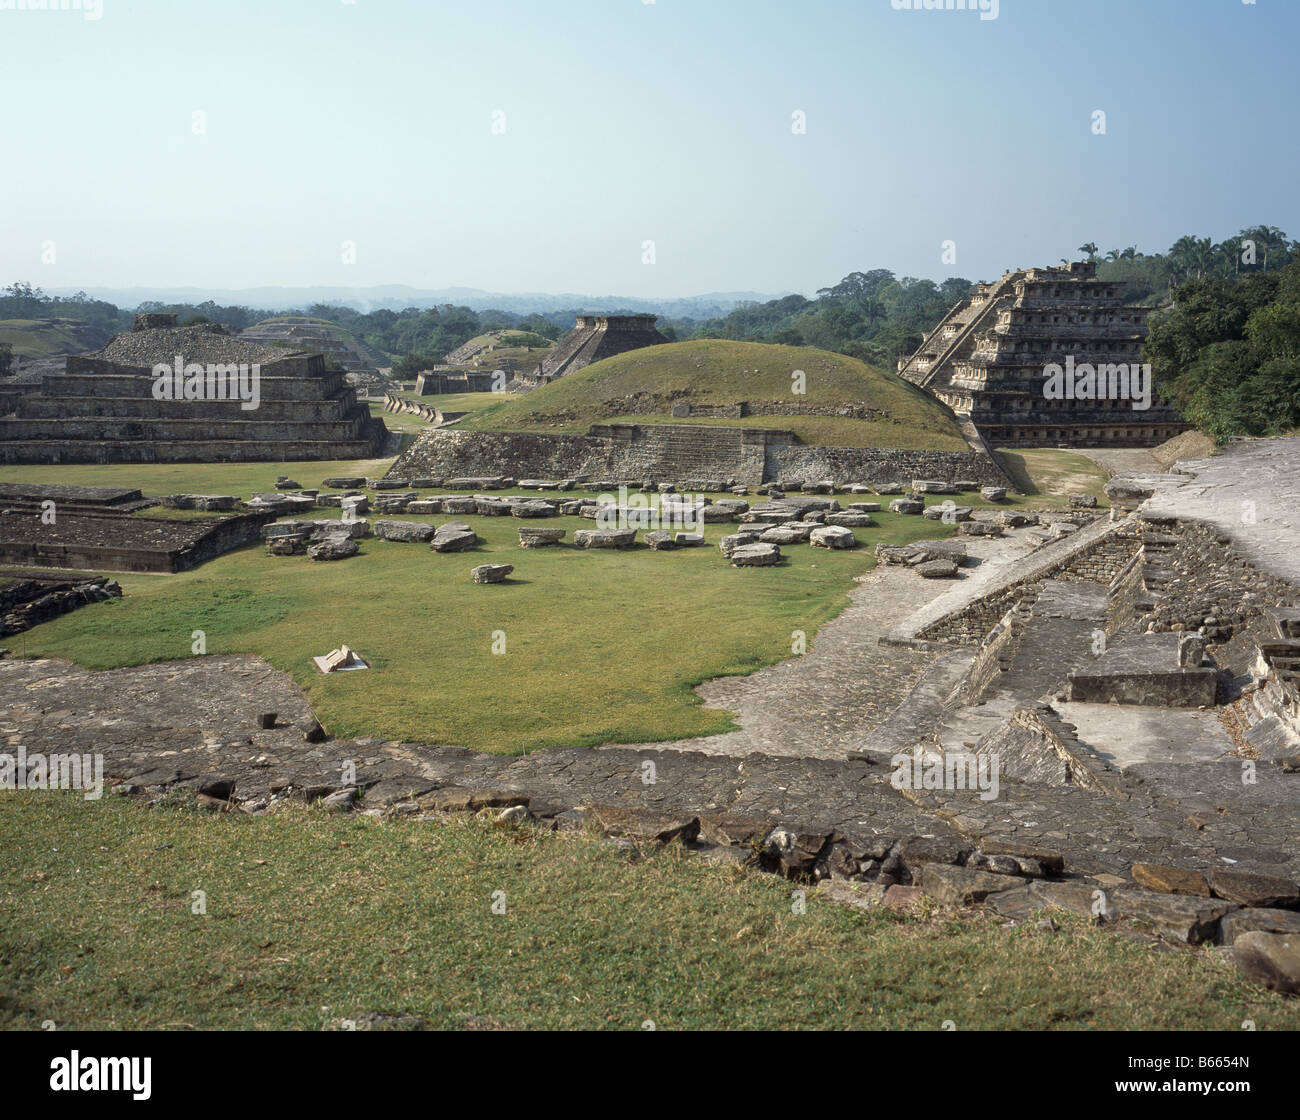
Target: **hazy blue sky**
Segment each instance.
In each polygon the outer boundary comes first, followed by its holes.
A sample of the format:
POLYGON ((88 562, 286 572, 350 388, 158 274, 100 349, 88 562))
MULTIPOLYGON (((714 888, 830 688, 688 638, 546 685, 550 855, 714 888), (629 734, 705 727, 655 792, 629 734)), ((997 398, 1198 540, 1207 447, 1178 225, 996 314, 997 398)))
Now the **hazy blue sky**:
POLYGON ((813 291, 854 270, 885 266, 902 275, 990 279, 1006 268, 1056 262, 1084 242, 1162 250, 1184 232, 1219 238, 1264 221, 1300 237, 1296 51, 1300 0, 1001 0, 996 20, 963 11, 895 11, 890 0, 480 0, 455 4, 429 0, 102 0, 101 19, 92 12, 0 10, 0 71, 4 85, 0 284, 23 278, 46 287, 408 284, 663 297, 724 290, 813 291), (942 241, 956 242, 956 265, 940 263, 942 241), (1092 132, 1095 109, 1106 112, 1106 135, 1092 132), (655 264, 643 264, 643 241, 655 242, 655 264), (791 130, 795 111, 806 113, 806 134, 791 130), (344 263, 342 242, 355 242, 356 263, 344 263))

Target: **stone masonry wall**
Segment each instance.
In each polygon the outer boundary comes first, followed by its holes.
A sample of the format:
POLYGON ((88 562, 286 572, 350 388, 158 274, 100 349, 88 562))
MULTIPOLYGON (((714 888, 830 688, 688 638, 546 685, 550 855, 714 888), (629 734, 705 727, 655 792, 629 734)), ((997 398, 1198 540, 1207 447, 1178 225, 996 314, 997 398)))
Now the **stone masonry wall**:
POLYGON ((974 452, 810 447, 794 443, 791 434, 773 430, 684 425, 607 425, 594 426, 588 435, 438 431, 422 432, 389 472, 394 479, 429 476, 501 474, 522 477, 571 477, 587 475, 672 481, 704 477, 732 478, 749 485, 778 480, 794 484, 832 479, 838 482, 907 482, 914 478, 969 479, 982 484, 1010 484, 992 457, 974 452))
POLYGON ((917 636, 924 639, 969 644, 980 643, 1014 605, 1038 593, 1046 580, 1085 580, 1109 584, 1126 566, 1142 545, 1136 524, 1126 521, 1090 544, 1046 562, 1035 563, 1033 555, 1028 558, 1024 567, 1024 575, 921 630, 917 636))

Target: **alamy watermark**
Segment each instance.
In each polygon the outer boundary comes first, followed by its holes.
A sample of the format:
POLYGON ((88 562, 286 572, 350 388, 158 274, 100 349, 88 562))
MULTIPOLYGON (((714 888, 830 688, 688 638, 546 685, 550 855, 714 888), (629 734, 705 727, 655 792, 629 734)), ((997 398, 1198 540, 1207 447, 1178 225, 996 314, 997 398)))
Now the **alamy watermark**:
POLYGON ((1051 362, 1044 367, 1043 397, 1049 400, 1128 400, 1134 410, 1144 411, 1150 408, 1152 392, 1151 367, 1149 363, 1110 363, 1095 365, 1088 363, 1075 363, 1073 355, 1067 355, 1064 366, 1051 362))
POLYGON ((895 789, 926 790, 977 790, 981 800, 988 801, 998 799, 1000 787, 999 756, 995 753, 977 755, 968 752, 926 753, 918 744, 911 754, 892 755, 890 783, 895 789))
POLYGON ((0 789, 85 790, 85 800, 97 800, 101 798, 104 786, 104 756, 100 754, 57 754, 47 755, 37 752, 29 754, 24 746, 18 746, 16 755, 0 752, 0 789))
POLYGON ((256 410, 260 403, 260 364, 236 363, 185 363, 182 355, 177 355, 172 364, 160 363, 154 365, 152 395, 155 400, 180 401, 228 401, 239 400, 241 410, 256 410))
POLYGON ((648 495, 640 492, 629 492, 626 485, 620 485, 617 495, 604 493, 597 496, 596 524, 602 529, 616 529, 637 528, 649 530, 672 529, 690 532, 700 531, 704 523, 703 509, 707 502, 699 495, 670 493, 660 495, 659 506, 652 505, 648 495))
POLYGON ((30 11, 81 12, 85 21, 97 21, 102 18, 103 0, 0 0, 0 11, 30 11))
POLYGON ((999 12, 999 0, 890 0, 891 6, 895 11, 977 11, 981 21, 997 20, 999 12))

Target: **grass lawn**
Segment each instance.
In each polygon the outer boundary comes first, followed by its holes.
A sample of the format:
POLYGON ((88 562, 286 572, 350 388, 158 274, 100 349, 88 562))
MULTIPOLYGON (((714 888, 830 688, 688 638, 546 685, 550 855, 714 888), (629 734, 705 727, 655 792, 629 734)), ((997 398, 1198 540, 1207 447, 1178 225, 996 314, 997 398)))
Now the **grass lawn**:
MULTIPOLYGON (((208 653, 259 653, 301 683, 322 723, 334 736, 371 736, 448 743, 510 753, 547 746, 649 741, 712 734, 734 727, 728 713, 703 707, 691 687, 710 677, 749 672, 789 656, 792 631, 813 633, 845 606, 853 577, 874 566, 873 544, 951 534, 950 525, 882 513, 881 526, 857 531, 863 546, 851 553, 791 545, 782 567, 736 570, 719 554, 715 542, 733 526, 705 526, 706 546, 670 552, 583 550, 570 545, 527 551, 518 546, 519 519, 467 516, 483 543, 469 554, 435 554, 425 545, 363 540, 360 555, 342 563, 318 564, 303 557, 271 558, 259 546, 238 550, 194 570, 167 577, 120 574, 124 597, 49 621, 26 633, 27 655, 65 657, 92 669, 189 656, 193 630, 204 630, 208 653), (308 659, 346 642, 373 663, 371 672, 321 676, 308 659), (471 566, 503 562, 515 565, 515 574, 503 586, 475 586, 468 577, 471 566), (498 634, 505 634, 505 654, 492 652, 498 634)), ((595 523, 574 517, 547 520, 572 532, 595 523)))
POLYGON ((293 807, 260 817, 210 815, 166 804, 152 809, 111 796, 93 803, 67 793, 0 792, 7 851, 0 869, 0 1027, 34 1029, 51 1019, 59 1029, 316 1028, 373 1012, 417 1016, 444 1028, 680 1029, 714 1028, 937 1029, 948 1019, 959 1029, 1237 1030, 1249 1018, 1262 1030, 1300 1028, 1300 1003, 1250 987, 1232 969, 1198 954, 1158 951, 1058 913, 1054 932, 1026 924, 1011 930, 979 918, 844 909, 809 889, 805 914, 793 914, 792 883, 741 869, 715 867, 676 848, 628 853, 593 838, 514 830, 471 819, 376 821, 293 807), (504 891, 505 914, 493 913, 493 893, 504 891), (207 913, 193 913, 200 890, 207 913))

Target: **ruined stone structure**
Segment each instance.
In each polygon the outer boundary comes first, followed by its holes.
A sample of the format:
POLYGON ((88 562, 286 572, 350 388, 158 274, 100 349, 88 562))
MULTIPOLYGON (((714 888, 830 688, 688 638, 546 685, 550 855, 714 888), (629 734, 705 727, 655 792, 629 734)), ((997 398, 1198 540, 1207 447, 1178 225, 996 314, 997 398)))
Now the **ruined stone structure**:
POLYGON ((0 417, 0 463, 60 463, 272 461, 371 458, 382 452, 388 434, 381 420, 373 419, 340 372, 328 372, 322 355, 267 347, 229 336, 215 325, 176 327, 175 317, 141 317, 133 332, 116 335, 102 350, 67 359, 65 371, 45 374, 38 384, 6 405, 8 411, 0 417), (224 372, 204 378, 202 389, 159 395, 155 365, 174 367, 178 360, 182 368, 193 363, 224 372), (231 387, 242 365, 245 388, 256 386, 256 401, 241 399, 231 387))
MULTIPOLYGON (((277 515, 275 510, 251 508, 235 511, 235 499, 208 499, 217 508, 231 511, 228 515, 205 518, 136 517, 140 510, 157 504, 156 500, 143 498, 139 490, 17 483, 0 485, 0 563, 29 568, 169 573, 191 569, 231 550, 258 541, 263 524, 277 515), (49 502, 57 512, 57 518, 49 521, 41 514, 49 502)), ((168 503, 180 508, 196 508, 198 502, 173 499, 168 503)))
POLYGON ((1150 408, 1134 409, 1130 393, 1132 368, 1139 365, 1149 309, 1122 303, 1122 284, 1096 278, 1094 262, 1074 262, 1066 267, 1007 271, 996 283, 977 285, 975 293, 949 311, 912 356, 899 362, 898 372, 974 422, 983 436, 995 446, 1154 446, 1190 427, 1170 408, 1150 400, 1150 408), (1087 399, 1051 399, 1045 392, 1045 366, 1093 366, 1112 399, 1090 389, 1087 399), (1122 396, 1114 400, 1111 377, 1125 386, 1122 396))
POLYGON ((291 351, 314 351, 332 355, 347 372, 380 370, 391 367, 393 361, 382 353, 359 339, 344 336, 341 331, 335 332, 333 324, 318 318, 303 316, 278 316, 258 323, 242 331, 239 336, 243 340, 263 345, 281 344, 291 351))
POLYGON ((579 315, 576 320, 575 328, 562 338, 536 371, 530 375, 520 375, 521 387, 534 387, 548 383, 565 374, 577 371, 595 362, 640 348, 668 343, 668 339, 655 328, 656 315, 579 315))
MULTIPOLYGON (((417 377, 415 391, 418 396, 474 392, 489 392, 493 390, 496 379, 495 371, 479 371, 460 369, 449 367, 435 367, 434 369, 423 371, 417 377)), ((501 385, 503 389, 505 383, 503 378, 501 385)))

